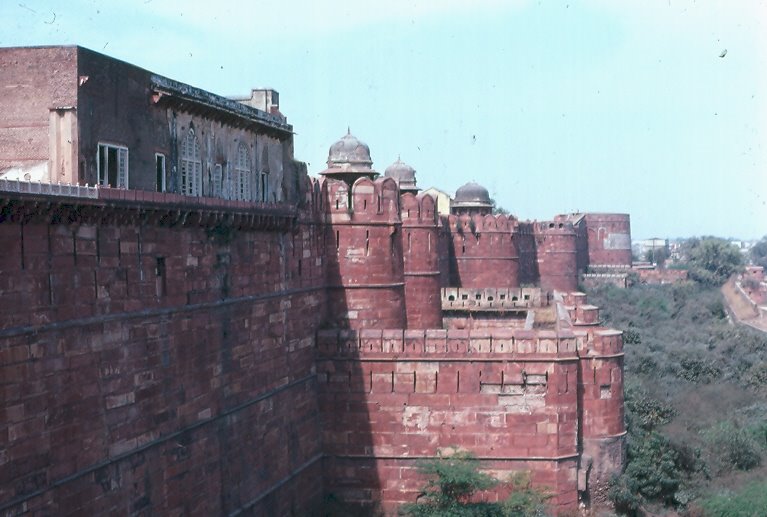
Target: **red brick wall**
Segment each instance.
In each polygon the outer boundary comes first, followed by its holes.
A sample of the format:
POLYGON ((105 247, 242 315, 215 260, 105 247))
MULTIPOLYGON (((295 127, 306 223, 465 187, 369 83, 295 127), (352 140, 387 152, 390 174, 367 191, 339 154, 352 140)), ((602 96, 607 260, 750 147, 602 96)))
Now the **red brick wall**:
POLYGON ((77 103, 77 47, 45 47, 41 48, 0 48, 0 69, 2 73, 3 91, 0 97, 0 170, 15 165, 28 165, 47 161, 49 157, 49 117, 51 108, 68 106, 73 108, 77 103))
POLYGON ((217 225, 199 210, 175 219, 180 207, 130 203, 132 208, 107 200, 54 202, 50 209, 17 198, 5 209, 0 229, 0 306, 3 314, 0 335, 0 385, 2 393, 0 500, 4 510, 26 509, 31 512, 101 514, 109 513, 222 514, 245 508, 258 514, 305 514, 321 495, 321 449, 312 335, 323 318, 325 304, 321 241, 310 224, 290 228, 290 218, 264 220, 273 230, 249 227, 244 217, 230 227, 217 225), (158 275, 158 257, 164 258, 165 283, 158 275))
POLYGON ((589 265, 593 266, 606 265, 617 265, 630 268, 632 264, 630 218, 628 214, 610 214, 590 213, 585 215, 585 220, 588 236, 589 265))
POLYGON ((451 234, 451 286, 460 287, 494 287, 498 288, 519 286, 519 257, 512 239, 515 220, 504 215, 470 216, 451 216, 446 220, 451 234))
POLYGON ((407 193, 401 196, 402 242, 404 265, 406 321, 408 328, 440 328, 442 324, 442 310, 441 306, 439 258, 438 250, 439 232, 435 200, 429 195, 421 194, 417 196, 407 193))
POLYGON ((528 285, 538 284, 540 275, 538 271, 537 254, 535 235, 534 223, 526 222, 520 222, 513 237, 515 246, 519 254, 519 279, 521 285, 528 285))
POLYGON ((402 241, 402 225, 399 212, 399 192, 395 181, 390 178, 379 179, 374 182, 366 177, 357 180, 351 189, 342 181, 328 180, 322 183, 327 201, 325 205, 329 222, 326 228, 326 251, 328 259, 329 315, 332 324, 345 328, 374 328, 403 327, 405 323, 405 289, 402 241))
POLYGON ((555 332, 492 329, 478 331, 396 330, 348 332, 324 331, 318 335, 318 380, 323 421, 323 440, 328 458, 326 472, 327 490, 346 500, 362 503, 380 498, 385 509, 392 510, 402 502, 413 502, 426 481, 415 472, 417 459, 436 457, 439 451, 455 446, 472 451, 498 474, 529 469, 537 486, 551 489, 554 507, 573 509, 577 504, 577 395, 578 373, 575 336, 557 338, 555 332))
POLYGON ((688 270, 668 269, 653 269, 637 268, 632 270, 638 274, 640 283, 655 284, 662 284, 678 282, 686 280, 688 276, 688 270))
POLYGON ((576 249, 576 237, 571 222, 544 222, 536 224, 537 263, 540 276, 540 287, 545 290, 555 290, 566 292, 577 290, 576 249))
POLYGON ((583 466, 590 465, 587 491, 590 503, 609 504, 607 495, 611 478, 616 472, 620 472, 625 460, 623 375, 622 338, 619 331, 601 331, 596 333, 596 339, 589 357, 584 357, 580 362, 579 391, 582 395, 581 407, 583 450, 583 466))

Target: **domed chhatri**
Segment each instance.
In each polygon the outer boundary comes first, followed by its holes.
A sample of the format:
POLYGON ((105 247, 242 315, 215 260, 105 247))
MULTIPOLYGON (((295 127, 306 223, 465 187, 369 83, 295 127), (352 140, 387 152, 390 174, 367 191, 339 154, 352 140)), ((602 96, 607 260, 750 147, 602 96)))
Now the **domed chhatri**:
POLYGON ((348 130, 346 135, 332 145, 329 150, 328 162, 328 166, 349 164, 360 165, 366 165, 369 169, 373 162, 370 155, 370 150, 367 144, 362 142, 354 136, 348 130))
POLYGON ((372 161, 368 145, 362 142, 353 135, 347 129, 347 134, 330 146, 327 164, 328 168, 320 174, 330 178, 339 179, 345 181, 350 185, 360 177, 368 177, 374 180, 379 174, 372 169, 372 161))
POLYGON ((405 163, 398 157, 397 161, 385 169, 384 177, 390 177, 396 181, 399 187, 402 192, 411 192, 416 193, 419 189, 416 185, 415 169, 405 163))
POLYGON ((487 189, 474 182, 470 182, 460 187, 456 192, 455 197, 451 205, 451 212, 455 214, 473 214, 477 213, 482 214, 488 214, 492 212, 493 203, 490 197, 487 189))

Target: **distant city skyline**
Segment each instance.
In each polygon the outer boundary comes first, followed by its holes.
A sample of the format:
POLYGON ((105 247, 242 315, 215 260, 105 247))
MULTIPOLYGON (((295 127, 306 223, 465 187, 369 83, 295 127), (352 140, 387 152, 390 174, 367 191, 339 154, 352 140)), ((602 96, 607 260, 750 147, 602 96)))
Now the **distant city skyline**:
POLYGON ((634 238, 712 235, 752 240, 767 234, 767 2, 624 1, 592 0, 583 2, 431 0, 360 3, 296 0, 273 3, 252 2, 245 8, 238 2, 168 1, 25 0, 0 5, 0 46, 77 44, 221 95, 246 95, 252 87, 268 86, 280 91, 281 109, 295 127, 295 158, 307 162, 312 176, 323 170, 329 146, 350 129, 353 134, 370 146, 375 169, 381 173, 399 157, 416 169, 420 188, 434 186, 451 193, 470 180, 484 185, 499 204, 521 219, 547 219, 559 213, 578 211, 631 213, 634 238))

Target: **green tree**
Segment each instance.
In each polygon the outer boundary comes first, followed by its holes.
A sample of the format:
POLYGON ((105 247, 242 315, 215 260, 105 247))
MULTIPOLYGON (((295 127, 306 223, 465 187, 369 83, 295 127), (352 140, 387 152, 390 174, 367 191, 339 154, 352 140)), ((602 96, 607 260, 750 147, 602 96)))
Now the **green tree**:
POLYGON ((686 250, 690 268, 689 272, 690 278, 704 285, 721 285, 735 272, 742 266, 742 256, 739 250, 723 239, 712 237, 705 237, 700 239, 691 239, 687 241, 686 250))
POLYGON ((750 257, 752 262, 756 265, 761 266, 767 268, 767 236, 765 236, 760 240, 751 248, 750 253, 750 257))
POLYGON ((668 252, 665 247, 658 247, 660 248, 648 249, 645 254, 645 260, 652 263, 662 266, 668 258, 668 252))
POLYGON ((470 452, 460 451, 450 456, 421 462, 418 466, 419 471, 429 478, 416 503, 406 504, 400 510, 401 514, 414 517, 534 517, 544 516, 544 505, 548 495, 531 487, 529 475, 516 474, 509 480, 513 492, 506 501, 495 503, 476 500, 476 493, 496 487, 500 482, 491 476, 480 471, 480 463, 470 452))

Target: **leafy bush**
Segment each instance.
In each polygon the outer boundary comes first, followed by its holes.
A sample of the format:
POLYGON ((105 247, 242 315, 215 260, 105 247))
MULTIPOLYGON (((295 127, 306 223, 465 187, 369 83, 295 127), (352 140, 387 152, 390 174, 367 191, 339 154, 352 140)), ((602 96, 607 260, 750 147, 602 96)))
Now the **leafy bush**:
POLYGON ((631 345, 632 344, 641 344, 641 336, 639 332, 635 329, 630 326, 626 330, 625 328, 623 335, 623 343, 631 345))
POLYGON ((680 360, 675 372, 681 378, 688 381, 698 383, 708 383, 720 377, 722 373, 721 369, 711 360, 703 360, 690 357, 685 357, 680 360))
POLYGON ((665 437, 654 431, 628 437, 628 463, 625 471, 613 480, 608 496, 615 506, 616 510, 630 514, 635 514, 645 501, 655 501, 670 505, 676 504, 675 494, 682 484, 683 473, 678 464, 679 459, 677 451, 665 437))
POLYGON ((746 429, 740 428, 729 422, 723 422, 706 433, 706 439, 711 445, 711 449, 715 451, 719 470, 724 471, 733 469, 742 470, 749 470, 760 465, 761 459, 760 448, 751 432, 746 429))
POLYGON ((767 481, 761 481, 750 484, 736 493, 728 492, 704 499, 700 505, 707 517, 762 517, 767 516, 767 481))
POLYGON ((645 392, 632 385, 625 386, 625 407, 629 427, 633 428, 637 426, 645 430, 654 430, 657 426, 669 423, 675 414, 673 406, 651 397, 645 392))
POLYGON ((503 515, 509 517, 540 517, 545 515, 545 503, 551 497, 545 491, 534 489, 531 482, 531 477, 529 472, 517 472, 511 476, 509 481, 512 487, 512 491, 508 498, 502 502, 503 515))
POLYGON ((745 381, 750 385, 754 387, 761 387, 767 384, 767 363, 760 363, 751 366, 747 371, 745 375, 745 381))
POLYGON ((448 457, 444 457, 419 463, 419 471, 430 478, 419 496, 422 501, 404 505, 400 510, 401 514, 416 517, 534 517, 544 516, 544 503, 548 497, 544 492, 531 488, 529 473, 516 473, 509 481, 512 491, 508 499, 498 503, 475 501, 476 493, 498 486, 499 481, 485 473, 479 471, 480 463, 470 452, 459 451, 448 457))

